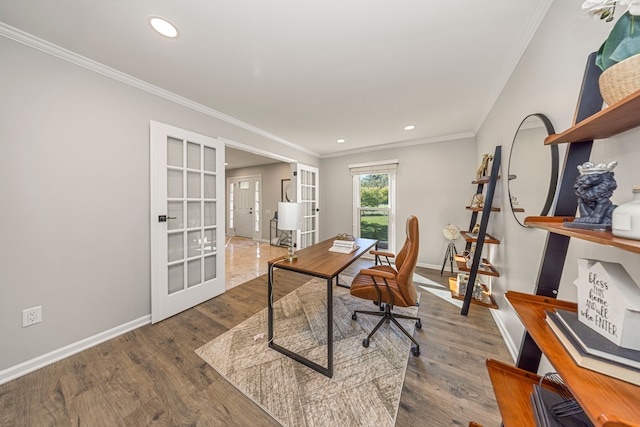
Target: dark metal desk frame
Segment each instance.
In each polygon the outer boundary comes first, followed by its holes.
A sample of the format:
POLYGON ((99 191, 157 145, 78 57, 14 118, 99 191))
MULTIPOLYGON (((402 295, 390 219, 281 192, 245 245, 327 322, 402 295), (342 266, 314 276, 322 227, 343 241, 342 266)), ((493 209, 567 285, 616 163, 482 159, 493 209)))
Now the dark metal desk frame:
POLYGON ((376 245, 377 240, 356 238, 357 250, 350 254, 345 254, 328 251, 335 239, 334 237, 301 250, 296 253, 298 258, 292 262, 288 262, 281 257, 268 261, 269 272, 268 277, 268 337, 269 347, 331 378, 333 373, 333 279, 338 277, 341 272, 376 245), (322 366, 300 355, 277 344, 273 341, 274 337, 273 324, 273 277, 272 270, 277 268, 309 275, 315 277, 326 279, 327 289, 327 367, 322 366))

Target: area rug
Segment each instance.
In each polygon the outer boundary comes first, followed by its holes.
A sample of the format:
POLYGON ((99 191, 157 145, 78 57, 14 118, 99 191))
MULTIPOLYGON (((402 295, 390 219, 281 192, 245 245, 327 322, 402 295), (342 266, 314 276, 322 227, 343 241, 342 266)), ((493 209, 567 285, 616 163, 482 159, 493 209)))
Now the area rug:
POLYGON ((251 238, 241 237, 227 237, 226 244, 225 242, 225 247, 230 246, 228 245, 235 246, 256 246, 260 244, 260 242, 252 239, 251 238))
MULTIPOLYGON (((334 376, 329 378, 269 348, 267 344, 267 308, 196 350, 197 354, 239 390, 260 406, 282 425, 287 427, 302 426, 394 426, 412 342, 393 325, 383 325, 372 338, 368 348, 362 347, 362 341, 380 319, 376 316, 359 315, 356 322, 351 317, 354 309, 372 310, 377 308, 371 302, 350 296, 347 288, 334 287, 333 309, 334 315, 334 376)), ((274 342, 326 367, 326 280, 312 279, 274 304, 274 342)), ((398 308, 393 311, 416 316, 418 307, 398 308)), ((399 320, 412 335, 415 329, 415 321, 399 320)), ((351 277, 340 276, 341 282, 350 283, 351 277)))

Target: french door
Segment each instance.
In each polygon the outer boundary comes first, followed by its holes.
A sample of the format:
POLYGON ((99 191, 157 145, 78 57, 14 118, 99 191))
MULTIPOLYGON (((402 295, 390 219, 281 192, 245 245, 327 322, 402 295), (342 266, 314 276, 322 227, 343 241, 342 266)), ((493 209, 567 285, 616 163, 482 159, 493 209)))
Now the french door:
POLYGON ((224 232, 225 228, 224 192, 224 143, 215 139, 157 122, 151 121, 150 145, 151 155, 150 171, 151 197, 151 237, 152 324, 203 302, 224 292, 225 288, 224 232))
POLYGON ((293 174, 296 179, 296 201, 302 203, 304 215, 303 219, 302 230, 297 233, 296 243, 298 250, 312 245, 318 242, 319 230, 319 189, 318 168, 298 163, 294 164, 295 170, 293 174))

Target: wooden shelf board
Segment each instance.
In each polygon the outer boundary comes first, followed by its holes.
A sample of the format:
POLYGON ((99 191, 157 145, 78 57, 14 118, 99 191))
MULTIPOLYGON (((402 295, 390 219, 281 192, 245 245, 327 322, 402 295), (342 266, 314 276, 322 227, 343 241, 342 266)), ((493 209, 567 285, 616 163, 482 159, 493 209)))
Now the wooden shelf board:
MULTIPOLYGON (((495 309, 499 308, 495 301, 493 297, 488 291, 485 285, 482 285, 485 290, 483 293, 485 298, 483 302, 474 298, 471 298, 471 303, 477 305, 484 307, 495 309)), ((458 294, 457 289, 457 279, 454 277, 450 277, 449 282, 451 295, 453 299, 464 301, 464 296, 458 294)))
POLYGON ((531 227, 543 229, 554 233, 615 247, 636 253, 640 253, 640 241, 627 239, 616 237, 609 231, 597 231, 563 227, 565 222, 573 221, 574 217, 527 217, 524 224, 531 227))
MULTIPOLYGON (((500 244, 500 240, 497 239, 488 233, 485 233, 485 238, 484 243, 489 244, 500 244)), ((477 237, 474 237, 470 236, 471 232, 467 231, 461 231, 461 234, 466 241, 469 242, 475 242, 478 240, 477 237)))
MULTIPOLYGON (((485 209, 483 208, 477 208, 469 206, 466 206, 465 209, 470 210, 471 210, 474 212, 481 212, 485 209)), ((491 210, 491 212, 500 212, 500 208, 492 207, 491 210)))
POLYGON ((513 213, 514 212, 516 212, 521 213, 526 211, 522 208, 512 208, 513 213))
MULTIPOLYGON (((483 266, 481 265, 477 272, 477 274, 495 277, 499 277, 500 275, 493 265, 486 259, 482 259, 483 266)), ((466 261, 463 257, 459 255, 455 255, 454 259, 457 265, 459 271, 469 272, 472 270, 466 266, 466 261)))
POLYGON ((628 424, 609 424, 616 425, 640 426, 640 387, 630 383, 578 366, 552 331, 545 322, 545 310, 551 311, 558 307, 566 310, 577 311, 577 304, 540 296, 511 291, 507 291, 506 296, 527 330, 537 345, 560 375, 594 424, 602 426, 613 420, 623 421, 628 424))
POLYGON ((545 145, 564 143, 580 142, 606 138, 610 137, 634 128, 640 125, 640 116, 637 114, 640 109, 640 91, 637 91, 615 104, 606 108, 582 121, 576 124, 562 133, 548 136, 545 140, 545 145))
MULTIPOLYGON (((489 182, 490 178, 491 177, 486 175, 484 176, 483 176, 479 179, 472 181, 472 184, 486 184, 489 182)), ((510 174, 512 175, 508 175, 508 179, 511 180, 516 178, 516 175, 510 174)), ((501 178, 501 176, 499 174, 497 178, 499 181, 501 178)))
POLYGON ((534 384, 538 384, 540 380, 539 376, 492 359, 487 359, 486 364, 491 380, 503 423, 504 427, 536 427, 535 417, 530 402, 530 396, 533 391, 534 384))

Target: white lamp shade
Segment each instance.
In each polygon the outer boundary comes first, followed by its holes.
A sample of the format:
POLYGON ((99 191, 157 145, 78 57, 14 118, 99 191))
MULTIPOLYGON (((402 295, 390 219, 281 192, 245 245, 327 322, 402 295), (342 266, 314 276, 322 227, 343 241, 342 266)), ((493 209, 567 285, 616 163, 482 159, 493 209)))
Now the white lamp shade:
POLYGON ((278 202, 278 228, 282 230, 300 230, 302 227, 303 210, 302 203, 278 202))

